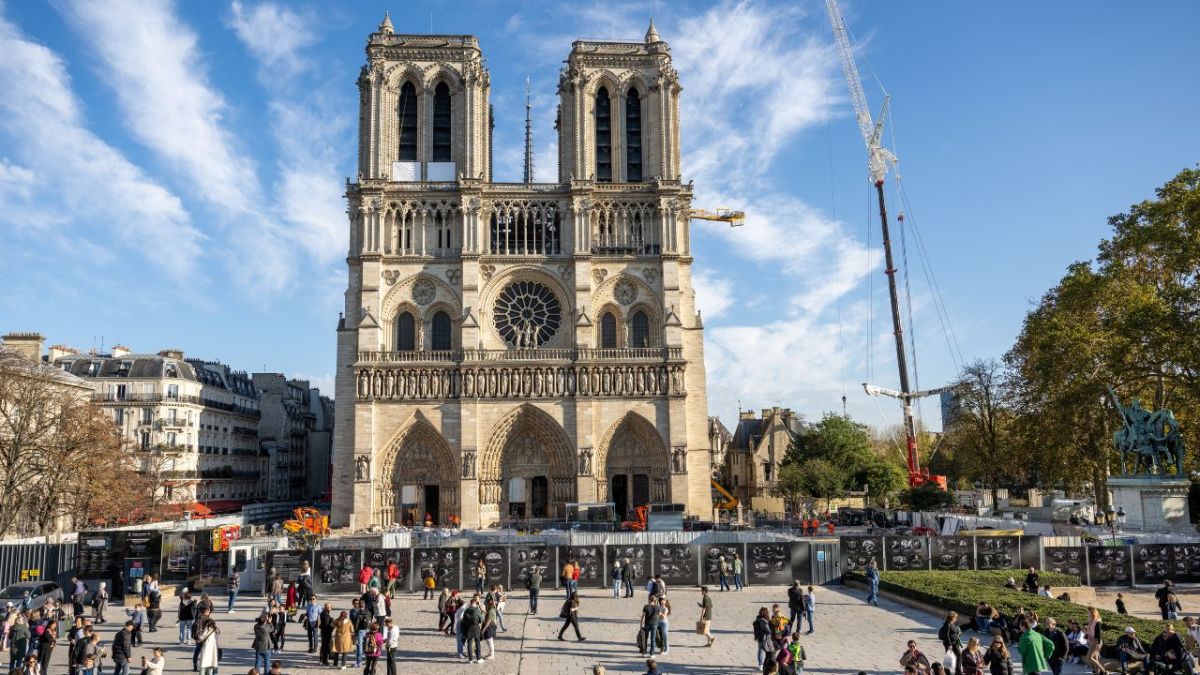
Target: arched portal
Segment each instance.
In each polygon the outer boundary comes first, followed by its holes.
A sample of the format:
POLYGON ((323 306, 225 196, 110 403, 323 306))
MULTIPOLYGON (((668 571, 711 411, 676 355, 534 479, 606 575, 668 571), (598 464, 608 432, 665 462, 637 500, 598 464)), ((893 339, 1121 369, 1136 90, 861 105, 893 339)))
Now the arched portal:
POLYGON ((381 462, 376 484, 373 522, 386 527, 398 523, 420 524, 428 513, 436 525, 448 523, 450 515, 459 513, 459 479, 456 469, 458 465, 454 453, 442 435, 420 414, 411 419, 392 439, 381 452, 381 462))
POLYGON ((526 404, 509 413, 496 427, 480 459, 480 500, 482 513, 495 513, 502 519, 554 518, 565 516, 565 504, 575 500, 575 451, 562 427, 548 414, 533 406, 526 404))
POLYGON ((607 433, 597 455, 597 494, 615 503, 618 517, 627 517, 636 506, 670 501, 670 457, 666 445, 654 425, 640 415, 630 412, 620 419, 607 433))

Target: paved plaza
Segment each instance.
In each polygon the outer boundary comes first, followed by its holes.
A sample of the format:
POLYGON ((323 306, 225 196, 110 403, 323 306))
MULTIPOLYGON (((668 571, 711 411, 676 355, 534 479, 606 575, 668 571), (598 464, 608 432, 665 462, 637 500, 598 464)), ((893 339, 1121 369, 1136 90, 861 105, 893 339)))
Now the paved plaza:
MULTIPOLYGON (((589 675, 594 664, 604 665, 609 673, 644 673, 646 664, 636 648, 637 619, 646 595, 640 590, 634 598, 615 600, 609 590, 585 589, 581 591, 580 623, 586 642, 556 640, 562 621, 557 618, 563 599, 562 591, 544 590, 537 617, 529 615, 525 592, 514 592, 509 599, 507 617, 508 632, 497 634, 495 660, 476 665, 456 660, 454 640, 436 632, 435 600, 422 600, 419 595, 398 597, 393 603, 393 614, 402 630, 399 674, 479 673, 589 675)), ((861 591, 837 586, 817 587, 816 633, 802 638, 808 656, 805 672, 851 675, 861 670, 871 673, 899 672, 898 660, 908 639, 914 639, 931 659, 940 659, 943 652, 935 635, 942 618, 882 599, 878 608, 864 604, 861 591)), ((674 612, 671 618, 669 654, 657 657, 663 674, 756 673, 751 626, 758 607, 778 603, 787 608, 784 587, 757 587, 738 592, 714 592, 713 648, 704 648, 704 638, 694 634, 700 591, 695 588, 672 588, 669 593, 674 612)), ((259 597, 241 595, 235 614, 217 613, 225 657, 221 665, 222 675, 247 673, 253 665, 252 622, 263 606, 259 597)), ((175 598, 164 600, 164 618, 158 633, 144 633, 145 645, 135 649, 131 665, 135 674, 142 655, 150 656, 153 646, 164 646, 167 657, 166 673, 190 673, 192 647, 175 645, 175 598)), ((282 660, 285 673, 331 673, 336 669, 321 667, 315 655, 306 654, 306 634, 299 624, 289 624, 285 653, 272 657, 282 660)), ((113 608, 102 630, 102 643, 108 646, 122 616, 121 608, 113 608)), ((66 673, 66 638, 54 652, 52 674, 66 673)), ((352 594, 322 597, 321 602, 332 600, 335 610, 349 609, 352 594)), ((224 594, 213 595, 219 609, 226 605, 224 594)), ((1082 666, 1068 666, 1065 673, 1084 673, 1082 666)), ((376 675, 386 675, 385 663, 381 660, 376 675)), ((105 672, 112 673, 112 662, 105 660, 105 672)), ((350 666, 345 672, 362 672, 350 666)), ((963 640, 975 634, 966 631, 963 640)), ((1014 648, 1014 663, 1020 663, 1014 648)))

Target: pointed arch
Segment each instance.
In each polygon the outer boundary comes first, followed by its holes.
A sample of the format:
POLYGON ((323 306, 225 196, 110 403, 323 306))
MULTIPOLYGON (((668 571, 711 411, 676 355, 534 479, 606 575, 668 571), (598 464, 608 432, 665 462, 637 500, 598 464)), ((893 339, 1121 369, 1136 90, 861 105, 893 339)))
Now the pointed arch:
MULTIPOLYGON (((402 520, 402 491, 405 486, 437 486, 439 495, 437 509, 439 520, 445 521, 451 513, 459 513, 457 455, 446 440, 419 410, 411 416, 382 448, 375 459, 380 469, 376 475, 373 519, 378 525, 389 526, 402 520)), ((428 503, 419 507, 426 511, 434 511, 428 503)))
POLYGON ((452 162, 452 130, 453 126, 452 107, 452 99, 450 86, 444 80, 439 82, 434 86, 433 95, 432 143, 431 159, 435 162, 452 162))
POLYGON ((626 182, 642 182, 642 114, 641 97, 637 87, 630 86, 625 97, 625 144, 626 182))
POLYGON ((508 516, 509 494, 506 486, 514 478, 533 479, 543 477, 548 485, 547 514, 565 514, 565 504, 575 500, 576 452, 573 445, 561 425, 546 412, 530 404, 524 404, 507 414, 492 430, 488 443, 481 452, 479 472, 481 506, 497 508, 502 516, 508 516))
POLYGON ((416 161, 418 144, 418 117, 419 103, 416 85, 410 80, 406 80, 400 87, 397 105, 397 118, 399 123, 398 134, 399 143, 398 156, 399 161, 416 161))
MULTIPOLYGON (((609 498, 609 489, 614 475, 623 475, 630 478, 644 476, 647 481, 648 499, 655 502, 670 501, 670 454, 663 438, 654 425, 640 414, 630 411, 612 425, 599 444, 595 462, 597 487, 597 496, 604 499, 609 498)), ((641 505, 629 503, 629 508, 641 505)), ((617 502, 625 500, 618 497, 617 502)))
POLYGON ((602 349, 615 349, 619 346, 617 325, 618 325, 616 314, 610 310, 604 312, 601 317, 600 324, 600 339, 598 347, 602 349))
POLYGON ((645 311, 641 309, 637 309, 633 314, 630 320, 630 342, 629 346, 633 348, 647 348, 652 346, 651 338, 649 317, 645 311))
POLYGON ((602 85, 596 91, 594 102, 595 156, 595 180, 599 182, 612 182, 612 104, 609 87, 602 85))

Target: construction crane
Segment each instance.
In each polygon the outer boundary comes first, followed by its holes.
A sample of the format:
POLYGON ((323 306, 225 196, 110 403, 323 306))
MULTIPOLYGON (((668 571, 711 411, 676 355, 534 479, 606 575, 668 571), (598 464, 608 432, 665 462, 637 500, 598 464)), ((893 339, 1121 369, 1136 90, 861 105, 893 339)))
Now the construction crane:
POLYGON ((718 208, 712 211, 703 209, 691 209, 689 213, 689 218, 730 223, 731 227, 737 227, 744 224, 744 212, 723 208, 718 208))
POLYGON ((913 400, 940 393, 949 387, 914 392, 910 386, 903 330, 883 186, 889 167, 896 165, 897 157, 882 145, 882 133, 891 97, 885 94, 878 120, 872 119, 854 57, 852 45, 837 0, 825 0, 843 70, 850 92, 859 129, 867 149, 869 175, 877 193, 885 258, 900 384, 899 392, 863 383, 866 393, 873 396, 883 395, 899 399, 903 408, 903 423, 906 439, 906 460, 910 486, 914 487, 932 482, 945 489, 945 476, 932 476, 920 466, 913 409, 913 400))

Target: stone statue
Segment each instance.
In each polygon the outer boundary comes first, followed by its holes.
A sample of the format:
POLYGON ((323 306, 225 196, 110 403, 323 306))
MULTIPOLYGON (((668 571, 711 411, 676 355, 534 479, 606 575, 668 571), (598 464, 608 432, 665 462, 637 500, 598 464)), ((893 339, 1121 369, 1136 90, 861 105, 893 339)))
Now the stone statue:
POLYGON ((370 467, 370 458, 366 456, 359 456, 356 460, 356 481, 361 482, 369 481, 370 467))
POLYGON ((473 478, 475 473, 475 453, 468 452, 463 455, 462 477, 466 479, 473 478))
POLYGON ((580 451, 579 470, 580 475, 590 475, 592 471, 591 462, 592 464, 592 450, 585 448, 580 451))
POLYGON ((1122 417, 1123 428, 1114 434, 1114 444, 1120 456, 1122 475, 1133 475, 1144 473, 1148 475, 1166 474, 1168 467, 1174 466, 1176 475, 1183 476, 1183 463, 1185 450, 1178 424, 1171 410, 1167 409, 1152 412, 1142 407, 1138 398, 1132 398, 1129 406, 1123 406, 1114 390, 1110 386, 1109 393, 1117 410, 1122 417), (1133 456, 1132 469, 1128 463, 1129 455, 1133 456))
POLYGON ((684 473, 686 466, 686 457, 687 451, 686 447, 680 446, 675 446, 672 459, 673 461, 673 473, 684 473))

